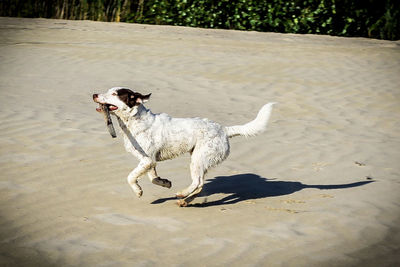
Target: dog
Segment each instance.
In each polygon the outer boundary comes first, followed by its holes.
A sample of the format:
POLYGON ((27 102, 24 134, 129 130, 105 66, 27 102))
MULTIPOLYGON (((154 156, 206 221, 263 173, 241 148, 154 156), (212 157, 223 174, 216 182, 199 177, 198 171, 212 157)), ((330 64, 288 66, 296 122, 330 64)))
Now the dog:
MULTIPOLYGON (((230 150, 229 138, 237 136, 254 136, 263 132, 266 128, 274 103, 265 104, 260 110, 255 119, 243 125, 225 127, 208 119, 198 118, 174 118, 164 113, 154 114, 143 105, 149 100, 151 94, 143 95, 130 89, 122 87, 113 87, 103 94, 93 94, 94 102, 107 106, 111 114, 117 118, 124 140, 125 149, 139 159, 138 166, 130 172, 127 179, 129 184, 139 198, 143 192, 137 181, 141 175, 147 174, 152 183, 170 189, 172 184, 169 180, 160 178, 156 170, 156 163, 177 157, 187 152, 191 154, 190 168, 192 183, 186 188, 176 194, 179 206, 183 207, 188 205, 203 189, 205 173, 212 167, 216 166, 228 157, 230 150)), ((97 112, 104 112, 102 108, 97 108, 97 112)))

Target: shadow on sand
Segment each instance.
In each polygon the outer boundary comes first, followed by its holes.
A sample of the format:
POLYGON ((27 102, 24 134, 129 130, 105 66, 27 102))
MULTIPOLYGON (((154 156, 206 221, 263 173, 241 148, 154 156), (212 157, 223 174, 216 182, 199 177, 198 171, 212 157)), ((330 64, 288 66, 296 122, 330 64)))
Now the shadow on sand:
MULTIPOLYGON (((300 182, 284 181, 275 181, 275 179, 267 179, 254 174, 238 174, 240 175, 226 176, 222 176, 216 177, 207 181, 199 197, 207 197, 216 194, 226 194, 228 195, 219 200, 202 203, 198 203, 189 205, 193 207, 206 207, 220 205, 234 204, 243 201, 271 197, 287 195, 294 193, 303 189, 310 188, 323 190, 346 189, 362 186, 375 181, 372 180, 355 182, 347 184, 321 185, 307 185, 300 182)), ((171 198, 164 198, 153 201, 152 204, 159 204, 171 200, 177 199, 173 197, 171 198)))

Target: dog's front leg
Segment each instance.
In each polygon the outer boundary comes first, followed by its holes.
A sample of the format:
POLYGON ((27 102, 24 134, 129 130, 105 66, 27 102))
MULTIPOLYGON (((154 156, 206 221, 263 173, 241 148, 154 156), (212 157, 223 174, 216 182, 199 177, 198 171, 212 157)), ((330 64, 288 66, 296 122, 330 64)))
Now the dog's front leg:
POLYGON ((152 183, 163 187, 170 188, 171 188, 172 184, 168 179, 164 179, 159 177, 156 170, 156 166, 155 165, 149 169, 148 173, 147 173, 149 178, 152 183))
POLYGON ((129 184, 135 193, 138 197, 141 197, 143 192, 141 188, 138 184, 138 181, 139 177, 149 171, 149 169, 156 165, 155 164, 150 158, 146 157, 145 157, 140 160, 140 161, 137 167, 129 174, 127 179, 129 184))

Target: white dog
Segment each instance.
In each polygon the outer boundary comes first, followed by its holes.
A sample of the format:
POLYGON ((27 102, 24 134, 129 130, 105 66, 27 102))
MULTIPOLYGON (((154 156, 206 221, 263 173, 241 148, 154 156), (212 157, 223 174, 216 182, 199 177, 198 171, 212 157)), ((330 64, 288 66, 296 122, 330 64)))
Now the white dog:
MULTIPOLYGON (((191 153, 191 160, 190 167, 192 182, 190 186, 176 194, 179 206, 185 206, 200 193, 204 184, 204 176, 208 169, 222 162, 229 154, 230 149, 229 138, 235 136, 253 136, 264 131, 268 122, 272 108, 274 103, 269 103, 263 106, 254 120, 244 125, 225 127, 208 119, 194 118, 173 118, 164 113, 154 114, 142 104, 149 100, 150 94, 144 95, 122 87, 113 87, 104 94, 93 94, 93 100, 98 103, 107 105, 112 114, 116 116, 122 131, 126 150, 139 159, 139 164, 128 176, 128 182, 138 197, 142 196, 142 190, 138 183, 138 178, 142 175, 147 173, 152 183, 165 187, 170 188, 172 183, 168 180, 160 178, 156 171, 156 162, 174 158, 187 152, 191 153)), ((100 107, 96 110, 101 112, 100 107)))

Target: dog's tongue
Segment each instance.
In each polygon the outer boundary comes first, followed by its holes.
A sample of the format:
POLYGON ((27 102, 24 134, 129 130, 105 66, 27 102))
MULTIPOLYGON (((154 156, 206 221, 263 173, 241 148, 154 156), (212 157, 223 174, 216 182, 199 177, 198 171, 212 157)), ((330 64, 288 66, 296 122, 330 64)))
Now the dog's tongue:
MULTIPOLYGON (((119 109, 115 106, 111 105, 107 107, 109 108, 107 109, 111 110, 115 110, 119 109)), ((103 109, 101 105, 95 109, 97 110, 95 111, 99 112, 103 112, 103 109)))
MULTIPOLYGON (((103 112, 103 104, 100 104, 99 107, 96 108, 96 111, 99 112, 103 112)), ((118 107, 111 105, 109 105, 108 108, 109 110, 113 111, 118 109, 118 107)))

